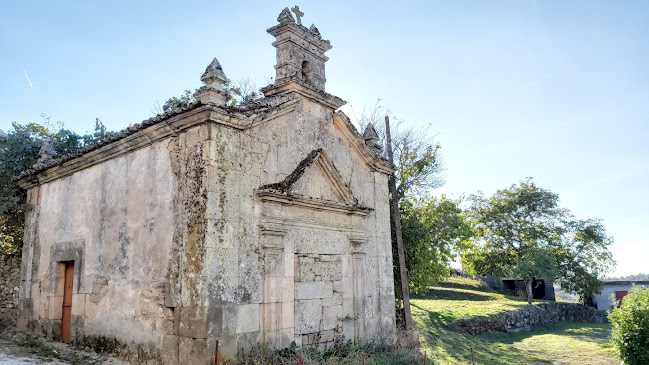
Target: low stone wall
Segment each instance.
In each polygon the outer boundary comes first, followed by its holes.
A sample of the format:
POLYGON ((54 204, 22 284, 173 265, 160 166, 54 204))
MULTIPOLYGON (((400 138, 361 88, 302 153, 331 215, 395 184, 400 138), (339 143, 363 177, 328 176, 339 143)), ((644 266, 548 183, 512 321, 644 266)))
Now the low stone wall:
POLYGON ((540 303, 533 306, 505 312, 496 315, 471 319, 472 320, 459 320, 454 323, 457 327, 470 334, 475 335, 490 332, 514 332, 526 329, 534 325, 547 325, 563 321, 587 323, 603 323, 607 321, 605 312, 598 311, 592 308, 577 304, 561 303, 540 303))
POLYGON ((12 324, 16 323, 18 312, 19 291, 20 281, 20 273, 21 259, 20 255, 0 255, 0 321, 8 322, 12 324))

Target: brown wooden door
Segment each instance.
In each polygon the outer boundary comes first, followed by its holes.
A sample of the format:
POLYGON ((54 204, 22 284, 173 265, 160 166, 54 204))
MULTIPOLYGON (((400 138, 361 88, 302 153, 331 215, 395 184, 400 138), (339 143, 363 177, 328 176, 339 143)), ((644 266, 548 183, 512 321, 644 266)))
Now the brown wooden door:
POLYGON ((615 294, 618 305, 618 307, 620 307, 622 303, 622 299, 628 294, 628 291, 616 291, 615 294))
POLYGON ((64 286, 63 306, 62 311, 62 333, 61 337, 63 343, 70 343, 71 319, 72 297, 73 286, 74 268, 74 262, 69 262, 65 263, 64 286))

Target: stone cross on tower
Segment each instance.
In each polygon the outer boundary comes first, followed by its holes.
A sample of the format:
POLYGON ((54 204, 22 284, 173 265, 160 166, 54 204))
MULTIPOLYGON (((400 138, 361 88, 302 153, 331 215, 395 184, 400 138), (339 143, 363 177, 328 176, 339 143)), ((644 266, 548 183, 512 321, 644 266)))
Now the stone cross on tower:
POLYGON ((304 13, 300 11, 298 5, 295 5, 292 9, 291 7, 291 11, 295 13, 297 21, 297 25, 301 25, 301 17, 304 16, 304 13))
POLYGON ((303 14, 296 5, 293 9, 298 18, 297 24, 288 7, 284 8, 277 19, 278 24, 266 30, 277 39, 273 44, 277 50, 276 81, 278 85, 291 79, 296 79, 304 84, 321 91, 325 90, 325 62, 329 59, 323 54, 332 48, 329 41, 323 39, 318 29, 313 25, 308 29, 300 24, 299 19, 303 14))

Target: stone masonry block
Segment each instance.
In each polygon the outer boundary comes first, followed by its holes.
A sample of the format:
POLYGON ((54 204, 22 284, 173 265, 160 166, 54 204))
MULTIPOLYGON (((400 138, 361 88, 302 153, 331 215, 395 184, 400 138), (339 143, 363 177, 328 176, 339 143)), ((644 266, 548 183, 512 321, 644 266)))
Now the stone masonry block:
POLYGON ((281 327, 284 329, 292 329, 294 326, 295 320, 294 303, 281 303, 281 327))
POLYGON ((323 307, 323 311, 322 330, 327 330, 336 328, 339 321, 342 317, 342 305, 323 307))
POLYGON ((206 339, 185 338, 180 338, 179 345, 179 359, 182 364, 202 365, 206 364, 205 358, 207 360, 210 356, 207 347, 206 339))
POLYGON ((293 277, 286 277, 282 279, 282 284, 280 289, 281 291, 281 301, 286 303, 290 303, 292 304, 295 298, 295 282, 293 277))
POLYGON ((301 300, 296 302, 295 309, 295 330, 296 334, 305 334, 319 331, 320 325, 322 318, 322 307, 321 300, 317 299, 313 299, 311 300, 301 300))
POLYGON ((86 294, 73 294, 72 299, 71 315, 76 316, 83 316, 85 311, 86 294))
POLYGON ((333 286, 331 282, 297 282, 295 289, 295 298, 299 300, 300 299, 315 299, 333 297, 333 286))
POLYGON ((168 335, 163 336, 161 355, 164 364, 171 364, 178 363, 178 348, 179 340, 178 336, 168 335))
POLYGON ((333 288, 334 292, 341 292, 342 294, 343 289, 342 280, 336 280, 338 281, 333 281, 333 288))
POLYGON ((206 321, 207 311, 206 307, 200 307, 196 306, 194 307, 180 307, 180 318, 178 332, 181 337, 201 338, 204 339, 207 337, 207 325, 206 321))
POLYGON ((348 320, 344 320, 342 323, 342 334, 345 340, 353 340, 355 336, 355 321, 354 321, 350 319, 348 320))
POLYGON ((342 293, 338 292, 334 292, 332 297, 326 298, 325 297, 322 301, 323 307, 339 305, 342 305, 342 293))
POLYGON ((49 319, 61 319, 62 317, 62 313, 63 297, 61 296, 50 296, 49 299, 49 319))
POLYGON ((244 305, 240 305, 238 309, 237 320, 237 326, 236 333, 239 334, 257 331, 261 330, 260 329, 260 304, 246 304, 244 305))
POLYGON ((342 305, 343 313, 343 317, 348 317, 350 318, 355 316, 354 309, 354 300, 351 298, 344 298, 343 301, 342 305))

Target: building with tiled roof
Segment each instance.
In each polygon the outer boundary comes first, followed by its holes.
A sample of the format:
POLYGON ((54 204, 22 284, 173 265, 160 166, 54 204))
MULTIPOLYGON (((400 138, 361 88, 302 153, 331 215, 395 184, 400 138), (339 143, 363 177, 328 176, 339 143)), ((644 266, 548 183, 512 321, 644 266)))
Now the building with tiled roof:
POLYGON ((211 361, 218 340, 220 353, 228 359, 258 343, 278 348, 307 346, 328 347, 339 337, 394 344, 396 334, 390 226, 387 180, 394 167, 384 159, 373 128, 362 136, 339 109, 346 102, 325 91, 325 52, 332 47, 315 26, 303 27, 286 8, 268 32, 276 38, 277 59, 275 82, 262 90, 264 97, 236 106, 226 106, 225 73, 215 58, 206 69, 193 103, 140 122, 106 139, 68 155, 44 159, 16 180, 27 192, 31 209, 27 212, 21 277, 19 326, 55 339, 104 352, 117 352, 133 363, 204 364, 211 361))

